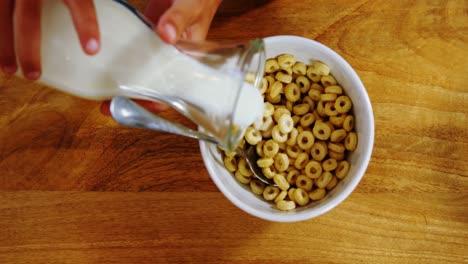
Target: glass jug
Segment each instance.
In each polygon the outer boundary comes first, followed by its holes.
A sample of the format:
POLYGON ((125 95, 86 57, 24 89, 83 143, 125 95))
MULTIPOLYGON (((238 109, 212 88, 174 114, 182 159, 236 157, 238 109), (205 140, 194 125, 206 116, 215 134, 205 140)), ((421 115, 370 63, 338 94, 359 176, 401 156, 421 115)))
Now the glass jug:
POLYGON ((219 140, 219 144, 229 150, 233 150, 240 141, 246 128, 263 115, 263 100, 259 91, 265 62, 264 44, 262 40, 253 40, 245 44, 225 45, 213 43, 203 43, 199 44, 184 42, 179 43, 175 46, 165 44, 153 31, 150 24, 131 6, 125 1, 107 1, 98 0, 94 1, 101 35, 101 51, 93 56, 85 55, 82 51, 69 13, 63 1, 43 0, 41 58, 42 56, 42 75, 39 81, 60 90, 79 97, 96 100, 106 100, 119 96, 165 102, 203 128, 204 131, 219 140))

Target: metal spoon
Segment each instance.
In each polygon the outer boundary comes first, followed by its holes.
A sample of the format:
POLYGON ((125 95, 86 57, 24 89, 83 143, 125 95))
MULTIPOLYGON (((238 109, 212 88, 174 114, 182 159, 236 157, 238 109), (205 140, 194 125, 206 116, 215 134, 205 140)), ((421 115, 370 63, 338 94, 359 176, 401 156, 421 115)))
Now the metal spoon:
MULTIPOLYGON (((171 133, 209 142, 220 146, 219 142, 213 137, 188 128, 179 124, 175 123, 153 114, 127 98, 121 97, 116 97, 112 99, 110 106, 110 112, 115 121, 122 125, 138 128, 142 128, 171 133)), ((258 159, 254 146, 251 146, 245 150, 238 148, 236 152, 245 159, 247 164, 255 177, 259 180, 266 184, 275 185, 273 181, 265 177, 255 161, 258 159)))

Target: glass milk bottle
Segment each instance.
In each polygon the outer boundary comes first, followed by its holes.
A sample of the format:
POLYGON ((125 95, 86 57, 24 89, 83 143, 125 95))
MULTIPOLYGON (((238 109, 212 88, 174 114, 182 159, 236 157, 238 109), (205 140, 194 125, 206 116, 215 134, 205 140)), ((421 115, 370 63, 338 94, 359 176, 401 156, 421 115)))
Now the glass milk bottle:
POLYGON ((104 100, 120 96, 158 101, 167 103, 202 127, 204 131, 218 139, 221 145, 228 149, 233 149, 239 142, 245 129, 263 115, 263 100, 258 88, 262 77, 265 57, 262 40, 253 40, 246 44, 226 46, 210 43, 201 44, 185 43, 175 46, 165 44, 154 32, 146 21, 138 13, 135 9, 123 1, 98 0, 94 1, 101 37, 101 48, 99 53, 91 57, 83 53, 69 13, 63 1, 43 0, 41 58, 42 56, 42 75, 39 81, 57 89, 79 97, 95 100, 104 100), (251 83, 243 81, 250 75, 251 83))

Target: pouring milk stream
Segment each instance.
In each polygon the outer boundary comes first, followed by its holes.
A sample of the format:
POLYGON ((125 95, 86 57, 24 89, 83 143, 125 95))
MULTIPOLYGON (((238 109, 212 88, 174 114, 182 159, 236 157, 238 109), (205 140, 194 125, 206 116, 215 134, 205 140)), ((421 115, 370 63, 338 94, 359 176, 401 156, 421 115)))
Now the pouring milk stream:
MULTIPOLYGON (((42 57, 42 75, 39 81, 67 93, 87 99, 104 100, 117 96, 155 100, 168 98, 190 106, 190 113, 183 113, 214 136, 223 144, 232 129, 237 128, 237 141, 241 132, 240 132, 262 116, 263 108, 263 100, 259 90, 252 85, 243 81, 245 71, 238 71, 214 69, 185 54, 173 46, 164 43, 126 2, 120 1, 97 0, 94 2, 101 36, 101 48, 99 53, 93 56, 85 55, 79 43, 70 14, 63 1, 43 0, 41 59, 42 57)), ((261 68, 256 74, 263 74, 263 63, 261 68)), ((264 60, 257 53, 256 60, 264 60)))

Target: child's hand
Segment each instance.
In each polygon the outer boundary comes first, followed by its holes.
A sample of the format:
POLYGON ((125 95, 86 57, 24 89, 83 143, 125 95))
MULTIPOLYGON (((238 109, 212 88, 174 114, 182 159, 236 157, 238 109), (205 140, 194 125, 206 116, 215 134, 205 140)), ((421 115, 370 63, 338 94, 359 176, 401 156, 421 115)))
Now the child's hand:
MULTIPOLYGON (((155 30, 164 41, 170 44, 176 43, 179 39, 183 39, 195 41, 201 41, 205 40, 207 34, 213 18, 222 0, 148 0, 144 14, 155 26, 155 30)), ((161 112, 168 108, 166 105, 147 101, 134 100, 147 109, 155 113, 161 112)), ((101 112, 106 115, 110 115, 110 102, 104 102, 101 106, 101 112)))
POLYGON ((222 0, 149 0, 144 14, 155 26, 155 30, 165 42, 172 44, 176 43, 180 38, 195 41, 203 41, 206 37, 213 18, 222 0))
MULTIPOLYGON (((15 54, 16 53, 25 78, 32 80, 36 80, 40 78, 41 72, 41 24, 42 0, 0 0, 0 66, 3 72, 10 74, 14 74, 18 67, 15 54)), ((100 38, 99 31, 93 0, 64 0, 71 14, 75 28, 84 52, 90 55, 96 54, 100 48, 100 38)))
MULTIPOLYGON (((18 68, 16 56, 23 73, 26 79, 36 80, 41 77, 41 24, 42 0, 0 0, 0 69, 7 74, 14 74, 18 68)), ((174 44, 180 39, 199 41, 205 40, 212 20, 222 0, 148 0, 145 16, 155 25, 154 29, 164 41, 170 44, 174 44)), ((100 34, 93 0, 63 0, 68 7, 83 50, 88 55, 96 54, 100 48, 100 34)), ((154 104, 142 103, 147 108, 155 112, 163 110, 165 106, 154 104)), ((103 104, 103 112, 108 113, 108 104, 103 104)))

